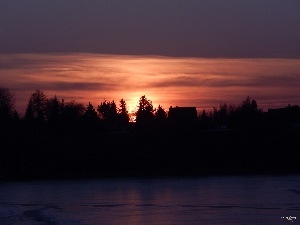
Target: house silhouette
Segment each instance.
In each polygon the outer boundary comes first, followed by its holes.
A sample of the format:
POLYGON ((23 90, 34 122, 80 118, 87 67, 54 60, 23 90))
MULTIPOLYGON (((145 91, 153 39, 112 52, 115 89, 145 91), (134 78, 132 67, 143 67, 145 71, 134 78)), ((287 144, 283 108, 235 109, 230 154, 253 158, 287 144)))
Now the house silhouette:
POLYGON ((169 109, 168 115, 168 119, 172 124, 185 125, 190 126, 188 125, 196 124, 197 120, 197 112, 196 107, 177 107, 179 106, 173 107, 171 106, 169 109))

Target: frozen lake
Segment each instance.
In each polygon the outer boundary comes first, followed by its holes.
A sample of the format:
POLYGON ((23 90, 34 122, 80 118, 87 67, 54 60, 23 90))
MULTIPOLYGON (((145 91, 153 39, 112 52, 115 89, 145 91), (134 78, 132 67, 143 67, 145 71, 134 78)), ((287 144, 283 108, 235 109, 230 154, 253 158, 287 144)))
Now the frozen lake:
POLYGON ((299 224, 300 220, 300 176, 260 176, 236 177, 173 178, 145 179, 138 178, 122 179, 103 179, 68 181, 41 181, 19 182, 0 182, 0 225, 16 224, 25 225, 47 225, 68 224, 81 225, 104 224, 124 224, 163 225, 170 224, 174 225, 209 224, 229 224, 233 225, 250 224, 284 224, 288 223, 299 224))

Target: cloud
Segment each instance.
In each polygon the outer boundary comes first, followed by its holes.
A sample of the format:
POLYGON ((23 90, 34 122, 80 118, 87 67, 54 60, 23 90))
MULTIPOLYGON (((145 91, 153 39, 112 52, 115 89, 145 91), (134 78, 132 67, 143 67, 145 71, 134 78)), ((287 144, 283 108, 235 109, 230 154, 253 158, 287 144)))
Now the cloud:
POLYGON ((46 91, 48 90, 61 92, 62 91, 93 91, 104 90, 109 91, 114 90, 118 87, 116 87, 107 83, 99 83, 79 82, 55 82, 39 83, 25 82, 21 82, 23 83, 18 83, 18 85, 14 87, 14 90, 19 91, 23 91, 31 89, 31 90, 38 89, 46 91))
POLYGON ((147 85, 147 86, 159 88, 170 87, 204 87, 216 87, 220 88, 231 87, 266 87, 264 88, 271 87, 296 87, 300 85, 300 74, 288 75, 282 74, 282 76, 277 75, 273 76, 262 76, 264 75, 254 76, 246 79, 242 77, 211 76, 207 78, 199 73, 198 76, 179 76, 161 80, 162 81, 153 82, 147 85))
POLYGON ((80 99, 84 102, 95 101, 96 104, 105 99, 109 100, 125 98, 133 108, 137 103, 139 97, 145 94, 153 101, 166 107, 172 105, 197 105, 205 108, 215 106, 222 102, 236 103, 242 100, 248 95, 253 96, 266 107, 300 103, 300 94, 298 90, 300 85, 300 60, 282 59, 219 59, 187 58, 152 56, 139 56, 76 53, 72 54, 16 54, 0 55, 0 83, 15 91, 18 104, 22 105, 19 110, 23 111, 29 96, 34 90, 39 89, 50 95, 56 95, 71 99, 80 99))

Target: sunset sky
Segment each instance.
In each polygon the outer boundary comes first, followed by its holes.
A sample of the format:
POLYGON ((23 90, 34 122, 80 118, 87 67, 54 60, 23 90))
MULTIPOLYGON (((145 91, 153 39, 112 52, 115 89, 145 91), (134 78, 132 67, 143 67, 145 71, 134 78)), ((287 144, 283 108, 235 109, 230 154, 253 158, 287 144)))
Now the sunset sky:
POLYGON ((106 99, 118 101, 122 98, 126 100, 130 110, 134 110, 140 96, 144 94, 153 101, 155 108, 160 104, 166 109, 170 106, 196 106, 199 110, 204 108, 209 109, 224 102, 238 104, 249 95, 257 100, 260 107, 264 109, 280 107, 290 104, 300 104, 300 1, 296 0, 164 0, 157 1, 139 0, 54 0, 50 1, 30 0, 0 0, 0 86, 8 87, 15 93, 17 110, 23 113, 30 95, 36 89, 40 89, 51 98, 55 93, 60 99, 75 100, 86 105, 90 101, 96 106, 106 99))

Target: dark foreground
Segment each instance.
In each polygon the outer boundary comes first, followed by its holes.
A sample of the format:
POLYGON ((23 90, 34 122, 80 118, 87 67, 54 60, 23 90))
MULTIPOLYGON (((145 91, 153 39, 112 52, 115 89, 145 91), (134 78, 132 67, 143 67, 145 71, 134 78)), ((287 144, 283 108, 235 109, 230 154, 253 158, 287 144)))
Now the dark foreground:
POLYGON ((269 130, 259 130, 243 131, 239 130, 189 131, 140 131, 116 132, 78 131, 71 130, 67 131, 32 129, 24 129, 16 131, 1 132, 0 153, 0 171, 1 179, 30 179, 53 178, 74 178, 138 176, 146 177, 173 176, 235 175, 254 174, 287 174, 300 173, 300 130, 287 129, 269 130))

